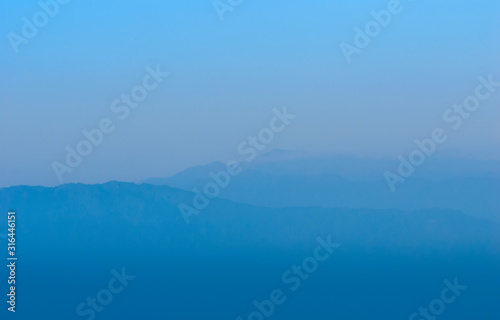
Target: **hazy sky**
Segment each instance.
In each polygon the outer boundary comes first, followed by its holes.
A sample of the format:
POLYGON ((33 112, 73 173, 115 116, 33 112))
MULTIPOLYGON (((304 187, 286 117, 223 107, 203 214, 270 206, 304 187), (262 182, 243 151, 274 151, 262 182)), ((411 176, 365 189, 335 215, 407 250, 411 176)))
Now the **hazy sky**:
MULTIPOLYGON (((475 92, 479 76, 493 75, 500 81, 500 2, 489 1, 401 1, 402 12, 392 15, 392 20, 369 45, 347 62, 340 48, 342 42, 353 44, 354 29, 374 20, 369 11, 386 9, 390 1, 360 1, 322 0, 314 2, 245 0, 221 21, 210 0, 174 1, 72 1, 60 7, 58 12, 15 52, 8 37, 11 31, 22 37, 23 17, 31 21, 40 8, 35 0, 1 2, 0 32, 3 36, 0 52, 0 85, 2 89, 0 115, 0 187, 21 184, 55 185, 59 183, 50 164, 64 161, 67 146, 74 146, 83 139, 82 130, 95 128, 103 118, 111 118, 116 127, 65 181, 94 183, 114 179, 127 181, 168 175, 187 167, 211 161, 241 158, 236 150, 239 143, 268 124, 273 108, 286 107, 298 117, 268 147, 360 156, 393 158, 412 150, 414 139, 428 137, 434 128, 443 126, 443 112, 475 92), (148 67, 158 65, 171 74, 122 122, 110 109, 111 102, 141 83, 148 67)), ((481 159, 499 159, 500 88, 440 147, 451 154, 481 159)))

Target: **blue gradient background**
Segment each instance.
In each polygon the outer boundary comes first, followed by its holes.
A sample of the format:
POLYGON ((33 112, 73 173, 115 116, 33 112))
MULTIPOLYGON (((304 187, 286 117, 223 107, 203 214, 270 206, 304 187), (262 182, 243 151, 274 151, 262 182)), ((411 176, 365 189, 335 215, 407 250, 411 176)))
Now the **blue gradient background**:
MULTIPOLYGON (((103 143, 67 181, 94 183, 112 180, 135 181, 154 176, 166 176, 200 163, 233 158, 238 144, 249 135, 262 127, 273 107, 286 106, 299 116, 295 126, 273 143, 274 147, 321 153, 390 158, 409 151, 415 138, 428 136, 433 128, 440 125, 443 111, 473 92, 478 76, 493 73, 500 79, 499 49, 500 23, 498 19, 500 3, 489 1, 403 1, 404 11, 393 18, 392 22, 351 64, 347 64, 338 45, 343 41, 352 43, 355 28, 371 20, 370 11, 384 9, 388 1, 316 1, 245 1, 221 22, 210 1, 73 1, 61 8, 58 14, 15 54, 6 38, 9 32, 20 32, 23 16, 30 18, 39 8, 35 1, 3 1, 0 16, 1 49, 0 54, 0 85, 2 89, 0 115, 0 187, 22 184, 54 185, 58 182, 49 164, 64 159, 66 145, 73 145, 82 139, 81 130, 95 127, 101 118, 110 116, 109 103, 141 82, 145 66, 159 64, 172 75, 103 143)), ((500 143, 498 127, 500 97, 494 96, 439 150, 444 154, 481 159, 500 159, 497 147, 500 143)))
MULTIPOLYGON (((112 270, 124 268, 136 278, 95 319, 238 319, 255 311, 251 301, 268 299, 272 289, 284 289, 289 301, 277 308, 271 320, 314 319, 406 319, 439 296, 445 279, 457 279, 469 288, 437 320, 498 320, 500 289, 500 204, 497 197, 500 191, 500 89, 454 132, 443 121, 443 112, 473 93, 481 76, 500 80, 500 3, 491 1, 401 1, 404 8, 371 44, 347 63, 338 45, 353 41, 355 30, 373 19, 369 11, 386 9, 388 1, 278 1, 246 0, 220 21, 211 1, 71 1, 16 54, 6 35, 21 31, 22 20, 40 10, 37 1, 4 1, 0 7, 0 180, 0 256, 6 256, 7 211, 16 211, 17 289, 17 314, 8 313, 5 301, 0 303, 0 319, 92 319, 78 315, 78 306, 107 286, 112 270), (413 140, 428 138, 435 127, 446 127, 449 139, 392 193, 383 172, 398 170, 398 155, 407 155, 416 148, 413 140), (84 138, 81 130, 94 128, 104 118, 112 118, 116 128, 60 185, 50 164, 65 161, 67 145, 73 147, 84 138), (111 102, 141 83, 147 66, 159 66, 171 75, 123 122, 109 110, 111 102), (329 237, 341 245, 294 294, 282 283, 282 273, 311 256, 318 237, 329 237), (285 107, 297 117, 251 164, 237 151, 240 143, 269 125, 274 110, 285 107), (194 206, 199 193, 193 192, 215 182, 209 172, 224 173, 225 162, 238 159, 243 169, 200 212, 187 218, 179 205, 194 206)), ((8 268, 0 267, 0 294, 5 298, 8 268)))

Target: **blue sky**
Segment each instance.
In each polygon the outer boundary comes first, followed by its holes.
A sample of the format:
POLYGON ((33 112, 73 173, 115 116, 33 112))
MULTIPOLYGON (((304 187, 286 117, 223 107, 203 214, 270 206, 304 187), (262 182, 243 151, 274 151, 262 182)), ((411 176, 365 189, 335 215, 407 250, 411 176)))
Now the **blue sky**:
MULTIPOLYGON (((403 10, 349 65, 338 47, 342 41, 353 43, 354 27, 362 27, 372 19, 369 11, 385 9, 389 1, 297 1, 271 1, 245 0, 220 22, 211 1, 73 1, 60 7, 59 11, 16 55, 7 36, 11 32, 21 33, 22 17, 30 19, 40 8, 35 0, 3 2, 0 15, 1 50, 0 55, 0 83, 2 90, 0 116, 0 187, 21 184, 57 185, 50 163, 64 159, 66 145, 73 145, 82 139, 81 130, 93 128, 104 117, 112 117, 109 106, 113 100, 141 82, 146 66, 160 65, 171 74, 126 121, 117 124, 117 128, 71 177, 68 182, 101 182, 113 179, 133 181, 153 176, 166 176, 187 167, 214 160, 235 158, 238 144, 265 125, 275 108, 286 106, 297 115, 296 122, 273 142, 271 147, 323 153, 393 158, 412 149, 414 139, 424 137, 442 123, 442 112, 474 92, 478 76, 494 74, 500 79, 499 49, 500 23, 500 4, 489 1, 402 1, 403 10)), ((500 97, 500 91, 482 106, 442 148, 442 152, 457 156, 484 159, 500 159, 498 126, 500 97)))

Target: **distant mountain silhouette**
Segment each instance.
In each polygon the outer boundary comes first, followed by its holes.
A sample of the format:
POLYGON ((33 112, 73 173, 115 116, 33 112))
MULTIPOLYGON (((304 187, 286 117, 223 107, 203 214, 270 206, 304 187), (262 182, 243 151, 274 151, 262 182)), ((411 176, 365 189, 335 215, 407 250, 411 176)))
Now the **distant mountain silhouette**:
MULTIPOLYGON (((221 192, 220 197, 238 202, 269 207, 305 206, 387 209, 415 210, 431 208, 439 208, 457 210, 479 218, 500 222, 500 203, 497 199, 500 192, 500 177, 498 173, 499 163, 494 161, 455 161, 440 159, 431 159, 404 183, 397 186, 396 192, 392 193, 383 176, 384 170, 396 168, 398 164, 380 160, 369 161, 356 158, 340 157, 318 157, 247 164, 242 164, 244 171, 234 179, 229 186, 221 192)), ((190 191, 194 188, 202 189, 211 179, 209 172, 217 172, 225 169, 225 165, 219 161, 204 166, 192 167, 169 178, 147 179, 144 183, 159 185, 166 185, 190 191)))
POLYGON ((186 246, 188 238, 194 237, 206 237, 189 233, 198 228, 205 230, 218 248, 237 245, 246 246, 261 242, 278 246, 283 245, 290 246, 302 243, 307 239, 314 239, 317 234, 332 233, 339 241, 365 246, 369 243, 391 247, 442 244, 470 244, 493 245, 492 239, 499 239, 498 225, 481 221, 455 211, 437 209, 414 211, 328 208, 310 207, 270 208, 241 204, 221 199, 213 199, 209 206, 197 216, 193 216, 192 223, 187 227, 178 207, 180 203, 190 204, 194 195, 188 192, 166 186, 140 185, 129 183, 112 182, 102 185, 71 184, 53 188, 31 187, 22 186, 0 189, 1 210, 5 212, 16 207, 20 229, 43 238, 47 236, 63 239, 68 236, 64 243, 81 240, 68 237, 75 232, 94 240, 101 239, 103 244, 108 240, 121 238, 125 241, 142 242, 142 238, 152 236, 159 232, 172 241, 167 244, 173 248, 179 245, 186 246))
MULTIPOLYGON (((269 292, 275 288, 284 289, 290 301, 277 309, 274 319, 287 319, 298 315, 315 319, 341 318, 347 308, 350 313, 349 319, 365 319, 377 309, 383 309, 387 318, 406 318, 420 306, 438 296, 444 280, 457 278, 471 288, 456 306, 446 311, 448 316, 458 319, 463 310, 476 310, 481 319, 492 319, 499 309, 481 297, 493 295, 497 292, 500 243, 498 225, 481 221, 458 212, 438 209, 415 211, 327 208, 310 207, 270 208, 241 204, 221 199, 212 199, 210 205, 187 226, 177 207, 181 203, 190 204, 193 193, 166 186, 111 182, 100 185, 73 184, 50 188, 20 186, 0 189, 0 211, 17 210, 17 242, 20 266, 19 296, 31 308, 19 308, 19 318, 26 319, 41 317, 54 319, 75 318, 75 307, 90 296, 94 295, 108 283, 111 270, 126 267, 127 272, 136 278, 100 317, 114 319, 131 319, 164 314, 166 318, 191 319, 235 319, 252 311, 252 301, 269 298, 269 292), (330 240, 341 245, 296 292, 291 292, 281 279, 283 272, 311 256, 318 245, 317 237, 330 240), (54 296, 58 296, 58 308, 53 307, 54 296), (355 308, 354 302, 369 308, 355 308), (148 306, 143 309, 131 307, 138 305, 148 306)), ((6 219, 0 219, 0 228, 6 231, 6 219)))

